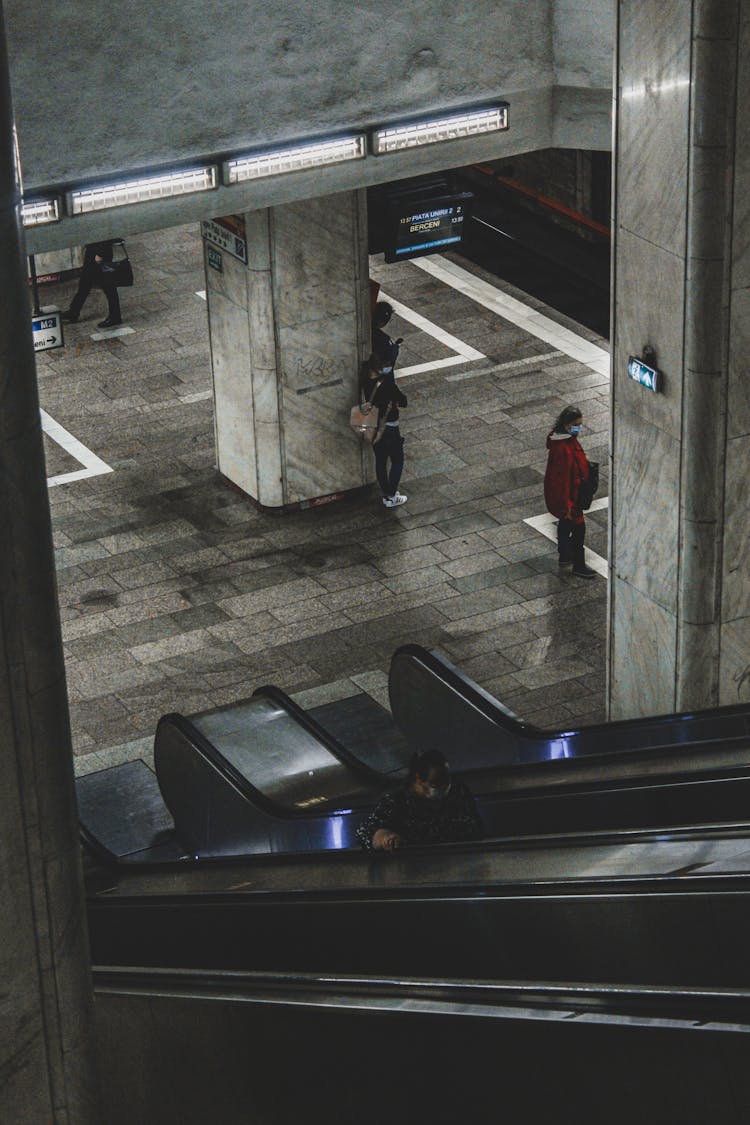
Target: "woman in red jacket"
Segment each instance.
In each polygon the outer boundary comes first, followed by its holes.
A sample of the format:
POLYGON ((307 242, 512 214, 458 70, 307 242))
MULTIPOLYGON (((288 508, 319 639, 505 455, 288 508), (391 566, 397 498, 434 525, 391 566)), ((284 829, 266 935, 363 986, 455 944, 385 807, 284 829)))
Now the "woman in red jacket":
POLYGON ((584 555, 585 522, 583 512, 578 504, 578 494, 581 483, 588 479, 589 469, 588 460, 578 440, 582 425, 582 415, 580 409, 574 406, 568 406, 561 413, 547 439, 548 459, 544 482, 544 492, 547 508, 558 520, 557 538, 560 568, 572 566, 573 574, 583 578, 593 578, 596 572, 586 565, 584 555))

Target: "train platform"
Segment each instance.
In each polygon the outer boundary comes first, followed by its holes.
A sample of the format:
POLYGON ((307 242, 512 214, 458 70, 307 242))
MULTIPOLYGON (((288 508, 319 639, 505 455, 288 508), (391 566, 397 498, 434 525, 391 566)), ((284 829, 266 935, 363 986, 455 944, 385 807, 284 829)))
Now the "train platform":
MULTIPOLYGON (((92 293, 77 324, 66 326, 66 347, 37 357, 76 769, 80 775, 139 757, 149 762, 156 722, 167 711, 189 714, 243 699, 263 683, 275 683, 309 708, 364 693, 387 707, 387 672, 393 650, 407 641, 438 649, 523 719, 541 726, 563 727, 604 721, 609 385, 608 342, 455 254, 392 265, 372 258, 371 273, 397 311, 388 331, 404 338, 398 373, 410 403, 402 420, 406 459, 402 485, 408 504, 385 511, 377 492, 282 516, 262 512, 220 480, 215 471, 209 344, 199 230, 191 225, 127 240, 137 283, 121 293, 124 326, 109 333, 95 327, 107 310, 102 294, 92 293), (546 435, 558 410, 572 401, 584 411, 583 446, 602 467, 602 485, 588 520, 589 563, 598 571, 593 581, 558 572, 553 520, 545 512, 542 490, 546 435)), ((76 283, 43 287, 41 303, 66 308, 76 283)))

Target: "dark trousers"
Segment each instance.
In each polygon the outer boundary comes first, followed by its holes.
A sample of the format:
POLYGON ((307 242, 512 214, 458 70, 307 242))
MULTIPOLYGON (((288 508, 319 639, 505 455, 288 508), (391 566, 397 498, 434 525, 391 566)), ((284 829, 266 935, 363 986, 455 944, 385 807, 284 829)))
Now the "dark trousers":
POLYGON ((384 497, 392 498, 397 491, 403 468, 404 461, 403 448, 403 439, 397 426, 390 426, 386 425, 382 437, 374 446, 374 453, 377 479, 384 497), (390 460, 390 470, 387 469, 390 460))
POLYGON ((121 312, 118 292, 116 287, 104 284, 99 270, 95 268, 90 270, 85 268, 80 275, 78 289, 70 304, 69 310, 70 314, 77 317, 92 288, 96 287, 102 289, 107 300, 108 306, 108 318, 117 321, 121 321, 121 312))
POLYGON ((557 539, 560 562, 573 562, 574 566, 584 565, 585 559, 584 552, 585 522, 577 523, 571 520, 563 519, 558 522, 557 531, 557 539))

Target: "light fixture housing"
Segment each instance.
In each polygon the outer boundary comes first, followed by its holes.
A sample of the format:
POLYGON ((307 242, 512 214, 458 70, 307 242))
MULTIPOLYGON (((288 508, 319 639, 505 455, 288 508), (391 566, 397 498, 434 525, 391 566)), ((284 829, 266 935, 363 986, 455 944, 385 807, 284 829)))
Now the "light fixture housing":
POLYGON ((155 175, 146 175, 119 182, 96 185, 91 187, 73 190, 66 195, 70 215, 76 215, 153 200, 212 190, 218 186, 218 166, 211 164, 155 175))
POLYGON ((509 124, 509 103, 499 103, 494 106, 413 122, 385 126, 374 131, 372 138, 373 154, 378 155, 405 150, 423 145, 458 139, 507 129, 509 124))
POLYGON ((60 201, 58 196, 46 199, 22 201, 21 208, 22 223, 24 227, 31 227, 60 221, 60 201))
POLYGON ((367 139, 363 133, 344 137, 287 147, 271 151, 234 157, 227 160, 222 164, 223 182, 228 186, 243 182, 296 171, 300 171, 365 158, 367 151, 367 139))

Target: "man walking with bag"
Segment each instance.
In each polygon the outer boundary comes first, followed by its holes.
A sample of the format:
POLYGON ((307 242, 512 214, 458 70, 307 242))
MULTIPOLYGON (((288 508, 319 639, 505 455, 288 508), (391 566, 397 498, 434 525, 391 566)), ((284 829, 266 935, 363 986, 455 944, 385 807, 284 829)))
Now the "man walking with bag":
POLYGON ((82 308, 92 288, 100 288, 105 294, 108 304, 108 314, 106 319, 98 323, 98 328, 109 328, 122 324, 122 319, 118 292, 113 277, 107 277, 113 273, 113 239, 85 246, 83 265, 79 280, 78 289, 71 302, 68 310, 62 313, 62 319, 71 322, 77 322, 82 308))

